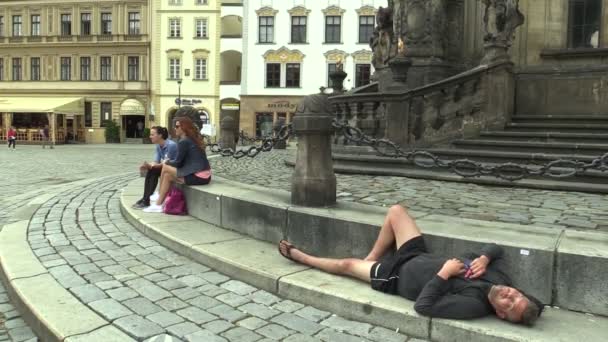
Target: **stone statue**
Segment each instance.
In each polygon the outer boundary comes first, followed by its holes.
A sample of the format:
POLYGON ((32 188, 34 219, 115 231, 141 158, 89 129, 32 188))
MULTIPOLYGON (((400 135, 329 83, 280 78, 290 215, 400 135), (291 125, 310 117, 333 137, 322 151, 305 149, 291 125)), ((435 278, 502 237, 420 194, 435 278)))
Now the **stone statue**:
POLYGON ((376 18, 377 26, 370 40, 370 46, 373 51, 373 55, 372 64, 376 70, 388 67, 388 63, 392 57, 396 56, 397 50, 396 44, 394 43, 393 20, 393 1, 389 1, 389 7, 387 8, 380 7, 377 13, 376 18))
POLYGON ((485 33, 484 40, 487 44, 497 45, 506 48, 511 47, 516 29, 524 23, 524 16, 518 9, 519 0, 481 0, 485 4, 484 23, 484 29, 485 33))

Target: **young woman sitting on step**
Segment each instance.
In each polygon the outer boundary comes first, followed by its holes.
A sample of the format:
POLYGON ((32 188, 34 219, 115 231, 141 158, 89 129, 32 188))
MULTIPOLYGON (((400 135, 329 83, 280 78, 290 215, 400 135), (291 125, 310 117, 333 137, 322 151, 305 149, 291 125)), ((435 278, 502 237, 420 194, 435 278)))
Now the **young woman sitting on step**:
POLYGON ((157 200, 143 211, 146 212, 158 213, 163 212, 163 205, 173 182, 180 184, 193 185, 205 185, 209 183, 211 179, 211 172, 210 165, 205 152, 205 145, 202 137, 190 118, 186 117, 177 117, 175 124, 175 133, 179 139, 178 146, 178 154, 176 160, 163 165, 161 175, 159 196, 157 200))

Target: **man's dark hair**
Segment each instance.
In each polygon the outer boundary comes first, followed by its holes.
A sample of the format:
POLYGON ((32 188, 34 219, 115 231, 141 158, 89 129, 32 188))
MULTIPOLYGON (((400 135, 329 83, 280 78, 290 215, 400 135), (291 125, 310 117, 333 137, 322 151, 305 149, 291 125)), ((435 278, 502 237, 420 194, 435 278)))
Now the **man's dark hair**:
POLYGON ((523 311, 521 321, 520 323, 527 326, 532 326, 540 316, 544 308, 544 306, 541 301, 534 297, 525 293, 525 292, 519 290, 528 300, 528 304, 525 310, 523 311))
POLYGON ((161 135, 164 140, 168 139, 169 134, 167 129, 161 126, 154 126, 150 129, 154 129, 155 130, 157 134, 161 135))

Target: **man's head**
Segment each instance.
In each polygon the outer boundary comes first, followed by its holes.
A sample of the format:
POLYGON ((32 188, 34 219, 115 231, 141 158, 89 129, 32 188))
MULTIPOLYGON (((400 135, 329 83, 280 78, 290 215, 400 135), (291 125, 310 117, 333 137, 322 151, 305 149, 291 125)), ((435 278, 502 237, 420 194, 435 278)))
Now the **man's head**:
POLYGON ((161 143, 168 138, 168 131, 166 128, 159 126, 155 126, 151 128, 150 133, 150 139, 152 143, 157 144, 161 143))
POLYGON ((536 320, 540 315, 543 309, 542 303, 535 298, 529 295, 527 295, 521 291, 512 287, 496 285, 491 288, 488 297, 489 301, 494 308, 498 317, 513 323, 519 323, 530 326, 533 325, 536 320))

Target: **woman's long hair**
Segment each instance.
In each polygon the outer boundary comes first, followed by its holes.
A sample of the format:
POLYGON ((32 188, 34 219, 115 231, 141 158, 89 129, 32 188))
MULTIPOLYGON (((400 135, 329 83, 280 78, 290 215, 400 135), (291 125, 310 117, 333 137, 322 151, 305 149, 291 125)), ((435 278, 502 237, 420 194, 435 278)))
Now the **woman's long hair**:
POLYGON ((175 121, 180 123, 180 128, 185 135, 189 138, 193 140, 196 145, 204 151, 205 151, 205 144, 203 138, 191 119, 187 117, 178 117, 175 121))

